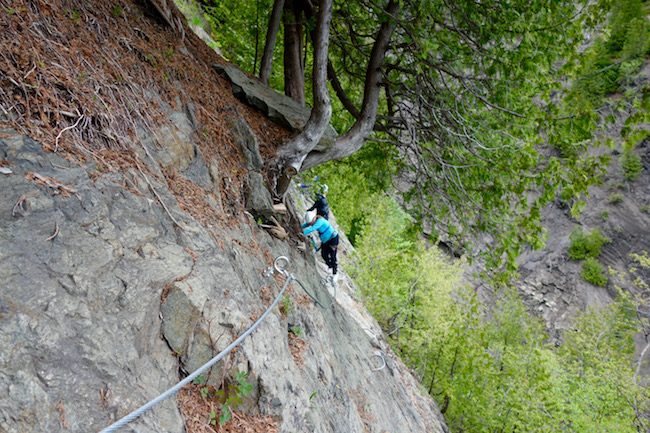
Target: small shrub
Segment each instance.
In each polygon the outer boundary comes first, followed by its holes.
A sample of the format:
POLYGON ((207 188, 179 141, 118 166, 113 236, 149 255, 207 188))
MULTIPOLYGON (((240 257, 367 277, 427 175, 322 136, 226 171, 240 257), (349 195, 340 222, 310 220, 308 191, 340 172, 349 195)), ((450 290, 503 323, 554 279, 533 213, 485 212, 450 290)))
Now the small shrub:
POLYGON ((253 385, 248 380, 248 376, 246 372, 240 372, 235 375, 234 380, 230 385, 228 394, 221 390, 217 393, 223 393, 225 400, 221 407, 221 414, 218 420, 220 426, 222 426, 229 422, 232 418, 232 408, 236 407, 242 403, 243 399, 251 394, 253 390, 253 385))
POLYGON ((297 337, 301 338, 303 334, 303 328, 297 325, 296 325, 289 327, 289 331, 297 337))
POLYGON ((602 246, 610 241, 607 237, 603 235, 599 229, 595 229, 588 233, 583 232, 579 227, 570 234, 570 241, 571 241, 568 252, 570 259, 579 260, 587 258, 595 258, 600 255, 602 246))
POLYGON ((280 308, 281 313, 285 316, 289 315, 293 310, 293 302, 290 296, 286 295, 284 295, 281 301, 280 308))
POLYGON ((623 58, 630 59, 641 57, 647 52, 650 47, 649 39, 650 33, 650 25, 645 17, 636 17, 629 22, 625 40, 621 52, 623 58))
POLYGON ((166 49, 162 52, 163 57, 167 60, 171 60, 173 57, 175 53, 175 50, 171 47, 166 49))
POLYGON ((600 42, 596 42, 592 48, 585 52, 586 59, 576 80, 574 89, 581 95, 596 104, 605 95, 615 92, 619 86, 619 73, 620 65, 613 61, 605 46, 600 42))
POLYGON ((624 173, 624 178, 629 181, 633 181, 637 179, 641 172, 643 168, 642 164, 641 159, 635 152, 631 151, 627 151, 622 154, 620 159, 620 163, 624 173))
POLYGON ((584 262, 582 266, 582 270, 581 275, 584 280, 596 286, 603 287, 607 286, 608 279, 605 273, 603 266, 593 257, 588 257, 584 262))
POLYGON ((602 211, 600 214, 600 216, 601 220, 605 222, 606 221, 609 219, 609 215, 608 211, 602 211))
POLYGON ((72 21, 76 22, 80 20, 81 19, 81 15, 78 9, 73 9, 69 11, 69 16, 72 21))
POLYGON ((123 12, 123 9, 121 5, 115 5, 112 10, 112 15, 114 18, 118 18, 122 16, 123 12))
POLYGON ((623 195, 619 193, 612 193, 608 198, 608 203, 613 205, 617 205, 623 202, 623 195))
POLYGON ((644 205, 639 208, 642 213, 650 214, 650 205, 644 205))
POLYGON ((620 64, 619 69, 618 82, 624 85, 628 85, 633 83, 638 71, 640 70, 644 63, 642 59, 635 59, 627 61, 620 64))

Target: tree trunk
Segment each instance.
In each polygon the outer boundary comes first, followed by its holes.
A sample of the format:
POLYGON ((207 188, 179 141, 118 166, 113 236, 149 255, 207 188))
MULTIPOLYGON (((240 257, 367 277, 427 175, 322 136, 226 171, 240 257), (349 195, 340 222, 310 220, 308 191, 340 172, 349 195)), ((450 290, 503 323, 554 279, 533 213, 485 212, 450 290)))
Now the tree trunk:
POLYGON ((261 62, 260 71, 260 80, 267 86, 272 70, 273 53, 275 48, 277 36, 279 29, 282 16, 282 12, 284 7, 284 0, 275 0, 271 14, 269 18, 269 22, 267 30, 265 46, 261 62))
POLYGON ((317 18, 314 46, 314 60, 312 77, 314 106, 309 119, 302 132, 283 146, 278 153, 278 164, 280 175, 276 185, 276 192, 283 195, 289 185, 290 180, 300 169, 305 156, 318 144, 330 121, 332 110, 327 85, 327 60, 329 44, 329 32, 332 10, 332 0, 321 0, 317 18))
POLYGON ((285 4, 283 17, 284 27, 284 73, 285 94, 304 106, 305 101, 304 90, 304 68, 302 63, 303 25, 304 23, 302 10, 297 3, 297 0, 287 0, 285 4))
POLYGON ((354 153, 361 147, 365 138, 372 132, 376 119, 379 101, 380 87, 383 75, 381 70, 393 31, 396 25, 395 17, 399 10, 398 0, 389 0, 385 10, 389 18, 383 22, 376 36, 367 68, 364 89, 364 96, 361 114, 350 130, 345 134, 337 139, 332 147, 322 152, 312 152, 305 159, 301 168, 305 170, 334 159, 341 159, 354 153))

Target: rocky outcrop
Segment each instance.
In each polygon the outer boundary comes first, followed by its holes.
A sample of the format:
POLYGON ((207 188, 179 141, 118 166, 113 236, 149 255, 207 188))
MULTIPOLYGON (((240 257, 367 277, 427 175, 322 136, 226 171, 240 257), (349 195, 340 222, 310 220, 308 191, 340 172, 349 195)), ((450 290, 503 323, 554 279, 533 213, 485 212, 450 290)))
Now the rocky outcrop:
MULTIPOLYGON (((231 83, 234 95, 248 104, 258 109, 268 117, 283 126, 293 131, 302 131, 310 115, 310 109, 301 105, 292 99, 275 91, 257 80, 248 76, 234 65, 228 64, 215 64, 214 67, 219 73, 228 78, 231 83)), ((315 148, 317 152, 331 147, 338 135, 332 126, 328 126, 323 136, 315 148)))
MULTIPOLYGON (((0 130, 0 160, 7 169, 0 173, 0 388, 0 432, 96 432, 162 392, 223 348, 253 322, 279 290, 279 284, 261 275, 274 256, 285 255, 291 259, 290 269, 302 283, 328 298, 335 294, 331 286, 322 286, 318 261, 288 243, 273 238, 251 220, 232 225, 214 223, 208 229, 182 210, 165 182, 158 164, 182 165, 191 174, 218 189, 202 159, 197 151, 161 152, 148 145, 144 146, 157 162, 148 159, 147 178, 130 168, 120 172, 100 172, 92 165, 74 165, 55 154, 44 152, 40 144, 11 130, 0 130)), ((284 313, 276 310, 236 352, 212 370, 208 379, 217 385, 238 371, 246 371, 255 389, 244 405, 249 414, 273 416, 282 432, 444 432, 445 426, 432 400, 422 393, 413 377, 387 347, 375 322, 354 299, 353 284, 345 279, 336 292, 336 299, 329 308, 317 308, 294 284, 284 313), (303 329, 299 354, 290 343, 289 324, 303 329), (378 370, 383 355, 387 366, 378 370)), ((182 433, 185 425, 174 397, 131 424, 123 431, 182 433)), ((255 145, 251 141, 251 167, 255 173, 255 145)))
POLYGON ((529 306, 544 318, 548 328, 554 331, 569 328, 576 312, 584 310, 588 306, 606 305, 615 295, 614 285, 622 285, 622 281, 611 278, 607 287, 597 287, 585 281, 581 276, 581 263, 570 259, 568 253, 571 232, 576 229, 591 230, 598 229, 611 241, 603 246, 599 260, 606 270, 610 269, 618 273, 627 274, 634 263, 629 253, 650 252, 650 151, 650 140, 646 140, 635 149, 642 158, 644 167, 638 179, 632 182, 624 182, 615 151, 609 172, 602 186, 592 187, 584 210, 578 219, 572 218, 567 207, 551 206, 544 211, 545 225, 552 225, 546 246, 542 250, 525 252, 520 259, 520 271, 522 276, 519 286, 529 306))

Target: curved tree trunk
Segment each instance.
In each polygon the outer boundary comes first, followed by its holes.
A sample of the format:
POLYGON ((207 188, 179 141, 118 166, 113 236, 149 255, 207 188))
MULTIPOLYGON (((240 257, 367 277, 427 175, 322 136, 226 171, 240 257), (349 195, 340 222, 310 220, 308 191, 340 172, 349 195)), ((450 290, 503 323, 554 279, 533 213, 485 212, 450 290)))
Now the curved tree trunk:
POLYGON ((389 18, 383 22, 376 36, 366 72, 362 110, 356 122, 349 131, 337 139, 332 147, 322 152, 311 152, 304 161, 300 169, 305 170, 334 159, 341 159, 352 154, 361 148, 365 138, 372 132, 376 119, 379 102, 381 83, 383 75, 381 70, 393 31, 396 25, 395 17, 399 10, 398 0, 389 0, 385 10, 389 18))
POLYGON ((314 105, 309 119, 303 131, 283 146, 278 153, 278 163, 279 177, 276 187, 276 192, 282 195, 287 190, 290 180, 300 169, 303 161, 307 154, 318 144, 330 121, 332 110, 327 85, 327 60, 329 44, 329 32, 332 10, 332 0, 321 0, 317 18, 314 48, 314 60, 312 77, 314 105))
POLYGON ((265 46, 260 67, 260 80, 267 86, 272 70, 273 53, 275 48, 277 36, 279 29, 282 16, 282 12, 284 8, 284 0, 275 0, 272 11, 270 16, 267 30, 265 46))

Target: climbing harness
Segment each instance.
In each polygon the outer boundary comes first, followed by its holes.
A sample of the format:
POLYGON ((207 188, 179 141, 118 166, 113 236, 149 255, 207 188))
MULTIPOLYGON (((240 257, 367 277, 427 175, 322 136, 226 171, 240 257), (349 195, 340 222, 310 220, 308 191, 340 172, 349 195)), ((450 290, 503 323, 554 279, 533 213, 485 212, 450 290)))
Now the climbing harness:
POLYGON ((100 433, 112 433, 123 427, 143 414, 150 410, 159 403, 176 394, 181 388, 190 383, 200 375, 206 371, 227 355, 255 330, 277 305, 282 298, 285 291, 291 282, 296 280, 295 277, 286 270, 290 260, 284 256, 280 256, 275 259, 273 266, 264 271, 264 276, 271 276, 277 273, 284 276, 286 279, 282 288, 272 303, 256 321, 242 334, 221 352, 177 384, 160 395, 99 432, 100 433))

